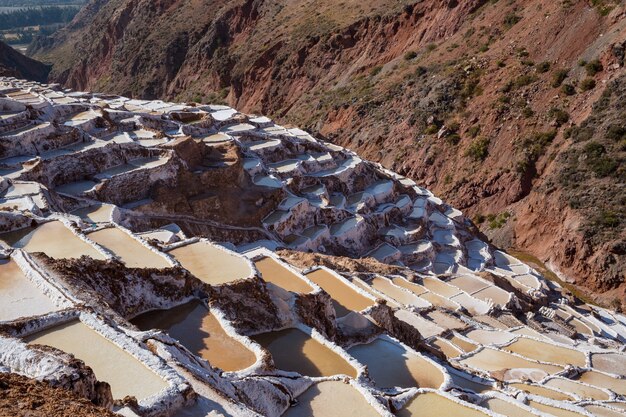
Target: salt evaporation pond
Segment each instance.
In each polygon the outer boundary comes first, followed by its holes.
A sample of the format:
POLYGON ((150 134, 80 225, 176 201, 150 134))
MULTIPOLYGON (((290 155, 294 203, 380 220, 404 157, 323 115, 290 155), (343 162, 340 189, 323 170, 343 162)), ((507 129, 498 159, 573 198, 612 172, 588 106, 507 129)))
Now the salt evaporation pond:
POLYGON ((513 383, 508 385, 521 391, 560 401, 571 401, 574 399, 565 393, 550 389, 543 386, 535 385, 520 383, 513 383))
POLYGON ((484 348, 480 351, 472 354, 468 357, 461 360, 460 362, 467 366, 480 370, 491 372, 504 371, 514 369, 528 370, 532 379, 537 380, 543 379, 546 375, 553 374, 562 371, 562 368, 557 366, 537 363, 531 361, 502 351, 488 348, 484 348))
POLYGON ((502 349, 516 353, 528 358, 540 361, 565 365, 575 365, 581 367, 586 366, 586 358, 584 353, 571 349, 565 348, 548 343, 526 338, 521 338, 502 349))
POLYGON ((579 381, 595 386, 609 389, 614 392, 618 394, 626 396, 626 379, 618 379, 598 372, 592 371, 586 371, 579 376, 579 381))
POLYGON ((0 321, 10 321, 18 318, 39 315, 58 310, 49 298, 43 294, 39 288, 26 277, 16 263, 12 260, 0 260, 0 321))
POLYGON ((252 275, 252 270, 245 259, 205 241, 201 241, 177 248, 169 252, 173 256, 180 262, 183 267, 189 271, 195 276, 208 284, 217 285, 228 283, 240 279, 246 278, 252 275))
POLYGON ((366 400, 361 393, 348 384, 338 381, 324 381, 314 385, 297 398, 299 402, 294 406, 289 408, 283 415, 283 417, 379 417, 380 415, 366 400))
POLYGON ((486 401, 483 405, 488 409, 492 411, 503 415, 509 417, 528 417, 530 413, 526 410, 510 402, 497 398, 491 398, 486 401))
POLYGON ((272 355, 276 368, 286 371, 298 372, 303 375, 314 377, 329 376, 340 374, 356 377, 356 370, 338 354, 320 343, 299 329, 292 328, 284 330, 257 335, 251 337, 269 351, 272 355))
POLYGON ((398 302, 405 305, 419 307, 429 307, 430 304, 412 293, 400 287, 393 285, 392 282, 385 278, 379 277, 374 277, 371 283, 372 287, 389 297, 398 302))
POLYGON ((489 415, 483 412, 463 405, 436 393, 430 392, 426 392, 418 395, 414 398, 401 410, 395 414, 399 417, 442 417, 446 416, 471 417, 484 417, 489 415))
POLYGON ((17 248, 21 248, 30 253, 37 252, 42 252, 52 258, 58 259, 71 258, 79 258, 84 255, 94 259, 105 260, 105 256, 98 251, 93 247, 73 233, 62 223, 58 221, 51 221, 43 224, 34 229, 25 229, 0 236, 0 240, 4 241, 11 246, 17 248))
POLYGON ((335 309, 337 317, 341 317, 353 311, 361 311, 374 305, 374 300, 368 298, 359 293, 336 277, 322 268, 307 274, 308 278, 323 289, 331 296, 333 305, 335 309))
POLYGON ((166 268, 171 266, 164 257, 152 251, 144 246, 138 241, 120 229, 114 227, 99 230, 88 235, 89 238, 110 251, 120 258, 125 265, 132 268, 166 268))
POLYGON ((605 407, 594 405, 584 405, 583 408, 598 417, 623 417, 624 413, 620 411, 614 411, 605 407))
POLYGON ((559 389, 562 391, 574 394, 584 399, 607 400, 610 398, 608 394, 600 389, 592 387, 564 378, 554 378, 546 382, 545 385, 554 388, 559 389))
POLYGON ((37 333, 26 338, 26 343, 48 345, 72 354, 84 361, 86 365, 92 368, 98 380, 108 382, 111 386, 112 394, 114 399, 121 399, 127 396, 134 396, 139 400, 152 396, 168 386, 164 380, 136 359, 79 321, 73 321, 37 333))
POLYGON ((83 220, 88 222, 97 223, 105 223, 110 221, 113 206, 105 204, 95 205, 73 211, 71 214, 75 215, 79 217, 83 220))
POLYGON ((457 347, 447 340, 438 337, 429 343, 441 350, 441 352, 445 355, 447 359, 454 358, 460 356, 463 352, 457 347))
POLYGON ((555 417, 581 417, 583 414, 571 411, 537 402, 537 401, 530 400, 528 404, 531 407, 555 417))
POLYGON ((378 386, 384 388, 401 387, 405 388, 414 387, 439 388, 444 381, 444 374, 435 366, 422 357, 409 351, 400 344, 381 339, 377 339, 369 344, 353 346, 347 352, 361 363, 368 366, 368 372, 378 386))
POLYGON ((604 353, 600 354, 596 353, 591 355, 592 366, 597 369, 604 372, 626 376, 626 354, 610 353, 604 353))
POLYGON ((130 321, 143 331, 154 329, 159 329, 168 333, 172 338, 176 339, 194 354, 207 360, 211 365, 226 371, 235 371, 247 368, 256 362, 256 356, 250 350, 226 333, 217 319, 203 304, 197 301, 189 303, 166 310, 157 310, 145 313, 130 321))
POLYGON ((272 258, 268 257, 265 257, 255 262, 255 265, 265 281, 270 282, 288 291, 291 291, 297 293, 310 293, 313 289, 306 282, 284 266, 272 258))

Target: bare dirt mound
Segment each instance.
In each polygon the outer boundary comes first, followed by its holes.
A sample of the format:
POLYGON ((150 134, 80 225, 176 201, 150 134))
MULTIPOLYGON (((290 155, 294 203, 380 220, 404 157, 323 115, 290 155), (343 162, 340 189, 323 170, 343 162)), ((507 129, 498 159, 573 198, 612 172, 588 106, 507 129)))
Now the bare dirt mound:
POLYGON ((81 398, 70 392, 60 388, 54 388, 45 383, 15 374, 0 373, 0 417, 18 417, 22 416, 35 417, 43 416, 66 417, 74 417, 78 416, 89 417, 113 417, 116 415, 110 411, 92 404, 89 400, 81 398))

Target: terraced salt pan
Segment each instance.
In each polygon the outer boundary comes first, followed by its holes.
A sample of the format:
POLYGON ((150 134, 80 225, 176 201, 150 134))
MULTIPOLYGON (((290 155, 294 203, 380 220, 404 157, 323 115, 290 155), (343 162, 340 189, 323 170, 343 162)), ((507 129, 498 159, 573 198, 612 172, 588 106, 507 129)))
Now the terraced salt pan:
POLYGON ((564 365, 575 365, 581 367, 586 366, 586 355, 579 351, 554 345, 554 344, 539 341, 522 337, 502 349, 516 353, 528 358, 540 361, 564 365))
POLYGON ((526 409, 518 406, 511 402, 506 401, 498 398, 490 398, 483 403, 484 407, 492 411, 503 415, 507 417, 526 417, 530 415, 537 415, 530 412, 526 409))
POLYGON ((75 196, 79 196, 92 189, 98 184, 93 181, 86 180, 84 181, 79 181, 61 185, 56 187, 55 190, 56 192, 75 196))
POLYGON ((590 412, 594 415, 598 417, 623 417, 624 413, 620 411, 614 410, 609 409, 609 408, 596 405, 586 405, 581 407, 590 412))
POLYGON ((392 279, 393 283, 401 287, 408 289, 416 295, 421 295, 428 292, 428 289, 427 289, 421 285, 411 282, 410 282, 405 279, 401 277, 396 277, 392 279))
POLYGON ((78 258, 84 255, 94 259, 105 260, 105 256, 98 251, 92 246, 78 237, 60 221, 53 221, 42 224, 35 229, 24 229, 19 231, 1 235, 0 239, 11 246, 17 248, 21 248, 27 252, 31 253, 36 252, 43 252, 47 255, 56 259, 73 258, 78 258), (63 245, 58 243, 63 241, 63 245))
POLYGON ((331 296, 333 305, 335 309, 337 317, 341 317, 353 311, 358 312, 375 305, 375 301, 361 294, 337 277, 330 273, 324 269, 318 269, 306 275, 309 279, 319 286, 331 296))
POLYGON ((348 384, 338 381, 326 381, 315 384, 297 398, 298 402, 293 406, 287 409, 282 417, 379 417, 380 415, 366 400, 358 391, 348 384))
POLYGON ((548 376, 559 372, 563 370, 560 366, 537 363, 529 360, 503 351, 489 348, 482 348, 481 350, 471 354, 458 362, 475 369, 493 373, 500 371, 505 373, 499 378, 510 379, 519 379, 520 373, 534 381, 539 381, 548 376), (520 369, 523 372, 512 372, 520 369))
POLYGON ((215 316, 200 302, 195 301, 167 310, 157 310, 145 313, 130 321, 142 330, 159 329, 168 333, 172 338, 176 339, 193 353, 207 360, 211 365, 226 371, 238 371, 253 365, 257 357, 243 345, 226 333, 215 316))
POLYGON ((205 241, 200 241, 171 250, 169 254, 179 261, 181 265, 199 279, 211 285, 218 285, 250 277, 253 271, 245 258, 205 241))
POLYGON ((553 378, 544 383, 545 386, 554 388, 576 395, 581 398, 586 399, 603 400, 607 400, 611 397, 605 391, 592 387, 564 378, 553 378))
POLYGON ((439 295, 446 297, 451 297, 460 293, 461 291, 457 288, 440 280, 436 278, 428 277, 423 277, 422 285, 431 291, 439 295))
POLYGON ((532 394, 537 395, 559 401, 571 401, 575 399, 569 395, 565 393, 542 386, 529 384, 519 383, 513 383, 508 385, 510 386, 524 392, 532 394))
POLYGON ((618 394, 626 396, 626 379, 619 379, 594 371, 585 371, 580 375, 578 380, 585 383, 599 387, 609 389, 614 392, 618 394))
POLYGON ((265 281, 270 282, 288 291, 299 293, 309 293, 314 289, 297 275, 279 262, 270 257, 265 257, 255 262, 255 265, 265 281))
POLYGON ((466 292, 471 294, 486 288, 492 285, 472 276, 465 275, 461 275, 448 280, 447 282, 452 285, 466 292))
POLYGON ((420 297, 424 299, 433 305, 439 307, 455 311, 461 308, 459 304, 444 297, 436 294, 432 292, 428 292, 420 295, 420 297))
POLYGON ((347 375, 356 378, 356 370, 338 354, 299 329, 293 328, 284 330, 266 333, 251 337, 270 352, 277 368, 286 371, 297 372, 303 375, 315 377, 338 375, 347 375))
POLYGON ((95 223, 106 223, 111 221, 111 216, 114 206, 106 204, 97 204, 81 209, 76 210, 70 213, 79 217, 85 221, 95 223))
POLYGON ((605 372, 619 375, 626 376, 626 354, 610 353, 596 353, 591 355, 591 361, 592 367, 598 370, 605 372))
POLYGON ((403 346, 390 340, 379 338, 368 344, 354 346, 348 350, 348 353, 360 362, 368 367, 369 374, 380 388, 405 387, 439 388, 444 382, 444 375, 440 369, 422 357, 408 350, 403 346))
POLYGON ((472 296, 478 299, 486 302, 490 301, 501 306, 505 305, 509 302, 510 298, 510 294, 506 291, 496 286, 491 286, 472 294, 472 296))
POLYGON ((453 329, 457 330, 466 328, 468 326, 464 322, 451 315, 439 310, 435 310, 429 312, 425 314, 426 317, 434 322, 439 326, 446 329, 453 329))
POLYGON ((450 367, 446 367, 451 377, 453 383, 455 387, 468 391, 475 393, 482 393, 493 390, 493 386, 486 380, 481 379, 473 377, 469 374, 450 367), (485 383, 480 382, 484 381, 485 383))
POLYGON ((125 265, 132 268, 166 268, 171 266, 164 257, 149 249, 125 232, 115 227, 98 230, 88 235, 89 238, 110 251, 120 258, 125 265))
POLYGON ((50 312, 60 310, 52 302, 39 288, 27 278, 15 262, 11 259, 7 260, 0 260, 0 322, 14 320, 19 318, 45 314, 50 312))
POLYGON ((488 414, 465 405, 461 400, 454 401, 437 393, 431 392, 428 392, 419 394, 414 398, 401 410, 395 414, 399 417, 437 417, 448 416, 471 417, 483 417, 488 415, 488 414))
POLYGON ((486 314, 490 309, 490 305, 483 301, 471 296, 464 292, 450 298, 453 301, 459 304, 463 307, 473 315, 479 315, 486 314))
POLYGON ((452 333, 447 339, 460 349, 465 353, 467 353, 472 352, 478 348, 478 345, 475 344, 452 333))
POLYGON ((475 329, 466 333, 465 336, 479 343, 484 345, 495 344, 502 344, 509 343, 517 337, 514 335, 506 332, 496 331, 492 331, 479 329, 475 329))
POLYGON ((437 325, 433 322, 424 318, 419 315, 410 312, 405 310, 397 310, 394 314, 395 317, 405 323, 410 325, 415 328, 419 331, 422 337, 427 338, 438 335, 442 334, 446 329, 443 328, 437 325))
POLYGON ((438 337, 428 343, 432 345, 439 349, 448 359, 457 357, 464 353, 464 352, 454 345, 454 344, 447 340, 439 337, 438 337))
POLYGON ((152 396, 168 386, 164 380, 129 354, 106 339, 90 328, 79 321, 73 321, 68 323, 48 329, 30 336, 25 339, 28 343, 48 345, 72 354, 83 361, 92 368, 98 380, 108 382, 111 386, 112 394, 115 399, 121 399, 127 396, 134 396, 139 400, 152 396))
POLYGON ((528 404, 531 407, 555 417, 579 417, 585 415, 576 412, 538 402, 531 399, 528 404))
POLYGON ((430 306, 430 304, 424 300, 404 289, 394 285, 391 281, 385 278, 377 276, 372 279, 371 283, 372 287, 381 292, 387 296, 400 303, 409 306, 413 306, 419 308, 425 308, 430 306))

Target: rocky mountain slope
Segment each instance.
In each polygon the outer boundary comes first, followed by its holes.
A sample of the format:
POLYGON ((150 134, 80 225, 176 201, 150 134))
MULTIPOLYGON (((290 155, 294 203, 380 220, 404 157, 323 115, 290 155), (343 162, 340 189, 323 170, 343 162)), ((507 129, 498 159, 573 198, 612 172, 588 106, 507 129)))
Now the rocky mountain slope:
POLYGON ((0 42, 0 75, 5 76, 9 76, 43 82, 46 81, 51 68, 49 66, 35 60, 27 57, 22 54, 3 42, 0 42))
POLYGON ((37 44, 31 52, 38 58, 54 64, 51 78, 75 88, 116 92, 144 98, 164 97, 210 102, 223 101, 247 111, 270 113, 283 123, 296 123, 422 183, 471 216, 484 233, 500 246, 517 248, 534 255, 567 281, 597 294, 600 302, 625 299, 625 227, 624 118, 619 106, 624 77, 625 14, 622 2, 574 0, 562 1, 390 1, 358 2, 280 1, 94 0, 67 29, 37 44))

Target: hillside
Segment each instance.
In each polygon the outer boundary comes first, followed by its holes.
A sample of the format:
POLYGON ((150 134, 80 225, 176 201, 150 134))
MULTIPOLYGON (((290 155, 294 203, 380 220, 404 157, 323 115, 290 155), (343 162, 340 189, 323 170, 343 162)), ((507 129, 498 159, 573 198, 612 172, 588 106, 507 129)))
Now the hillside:
POLYGON ((0 75, 5 76, 10 76, 32 80, 36 81, 45 82, 51 67, 23 55, 8 45, 0 41, 0 75))
POLYGON ((350 0, 339 2, 300 1, 95 0, 65 29, 48 39, 42 39, 30 52, 41 61, 53 63, 52 78, 73 88, 97 90, 140 97, 229 103, 245 111, 268 113, 283 123, 298 124, 420 182, 469 215, 493 243, 531 253, 566 280, 595 293, 596 302, 619 303, 625 299, 625 159, 623 103, 626 23, 623 6, 606 1, 432 1, 426 2, 379 0, 366 3, 350 0))

